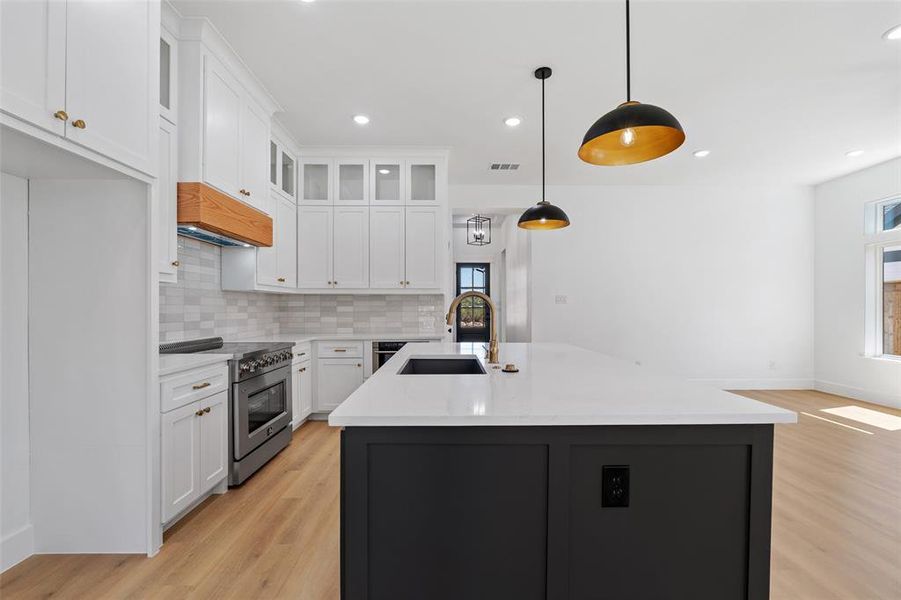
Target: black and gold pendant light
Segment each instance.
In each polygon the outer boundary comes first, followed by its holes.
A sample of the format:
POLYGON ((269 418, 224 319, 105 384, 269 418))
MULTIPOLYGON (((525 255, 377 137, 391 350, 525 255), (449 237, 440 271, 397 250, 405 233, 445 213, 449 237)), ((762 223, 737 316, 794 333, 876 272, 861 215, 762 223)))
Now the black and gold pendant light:
POLYGON ((526 210, 519 219, 518 224, 519 228, 534 230, 547 230, 564 228, 570 225, 569 218, 563 210, 547 201, 545 195, 546 191, 545 176, 545 82, 551 75, 552 69, 546 66, 535 69, 534 76, 541 81, 542 99, 542 122, 542 184, 541 201, 536 205, 526 210))
POLYGON ((657 106, 636 102, 631 99, 630 15, 629 0, 626 0, 626 101, 597 120, 584 136, 578 155, 585 162, 598 165, 616 166, 640 163, 661 157, 673 151, 683 144, 685 135, 681 125, 671 113, 657 106))

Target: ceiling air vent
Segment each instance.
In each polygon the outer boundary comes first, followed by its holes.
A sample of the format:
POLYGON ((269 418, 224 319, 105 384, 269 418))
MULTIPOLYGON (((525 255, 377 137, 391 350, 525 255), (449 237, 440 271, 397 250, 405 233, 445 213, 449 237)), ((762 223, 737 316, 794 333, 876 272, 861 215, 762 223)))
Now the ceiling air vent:
POLYGON ((514 171, 519 169, 520 165, 519 163, 491 163, 488 170, 495 171, 514 171))

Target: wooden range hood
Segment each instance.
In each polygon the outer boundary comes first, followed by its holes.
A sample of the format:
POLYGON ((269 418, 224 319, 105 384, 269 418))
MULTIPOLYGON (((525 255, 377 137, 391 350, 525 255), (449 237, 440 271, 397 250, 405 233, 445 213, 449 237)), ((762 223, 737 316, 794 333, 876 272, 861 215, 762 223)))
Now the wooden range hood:
POLYGON ((241 202, 203 183, 197 182, 178 182, 177 187, 177 220, 179 227, 194 227, 201 231, 208 232, 233 240, 255 246, 270 247, 273 243, 273 221, 268 215, 241 202))

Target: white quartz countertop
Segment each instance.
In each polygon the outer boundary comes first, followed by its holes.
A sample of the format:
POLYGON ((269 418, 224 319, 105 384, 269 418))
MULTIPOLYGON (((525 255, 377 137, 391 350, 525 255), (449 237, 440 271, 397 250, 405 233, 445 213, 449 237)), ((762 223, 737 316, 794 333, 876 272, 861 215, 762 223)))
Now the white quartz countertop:
POLYGON ((520 372, 510 375, 487 365, 481 344, 441 343, 427 346, 407 345, 330 414, 329 423, 333 426, 517 426, 751 424, 793 423, 797 421, 796 413, 714 388, 655 373, 629 362, 565 344, 500 344, 500 364, 515 363, 520 372), (397 375, 409 357, 476 355, 486 368, 487 375, 397 375))
POLYGON ((159 360, 159 367, 158 374, 162 376, 219 363, 224 364, 233 357, 231 354, 194 353, 192 354, 168 354, 160 355, 159 360))

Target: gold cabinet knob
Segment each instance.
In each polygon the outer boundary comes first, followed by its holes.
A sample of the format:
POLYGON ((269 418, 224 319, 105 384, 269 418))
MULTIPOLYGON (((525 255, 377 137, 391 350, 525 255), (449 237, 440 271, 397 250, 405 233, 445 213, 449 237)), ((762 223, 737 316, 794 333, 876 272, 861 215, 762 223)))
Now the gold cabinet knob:
POLYGON ((301 373, 306 371, 306 370, 305 366, 304 368, 300 368, 299 367, 298 372, 302 372, 301 373))
POLYGON ((404 285, 404 281, 403 280, 399 282, 401 284, 399 285, 404 285))
POLYGON ((205 407, 202 412, 207 414, 211 412, 211 407, 205 407))
POLYGON ((195 413, 196 416, 203 416, 204 412, 201 408, 199 411, 198 409, 195 413))
POLYGON ((60 111, 56 111, 53 115, 56 119, 63 121, 67 121, 69 119, 69 115, 63 110, 58 110, 60 111))
POLYGON ((286 278, 282 277, 280 277, 276 280, 279 282, 285 282, 286 280, 286 278))
POLYGON ((361 363, 357 363, 356 366, 357 367, 362 367, 362 364, 361 363))
POLYGON ((174 267, 178 267, 180 266, 180 262, 177 260, 173 261, 172 261, 171 265, 174 267))
POLYGON ((405 285, 408 286, 410 285, 410 282, 409 281, 405 281, 405 285))
POLYGON ((72 126, 79 129, 85 129, 86 125, 85 121, 81 119, 78 119, 72 122, 72 126))

